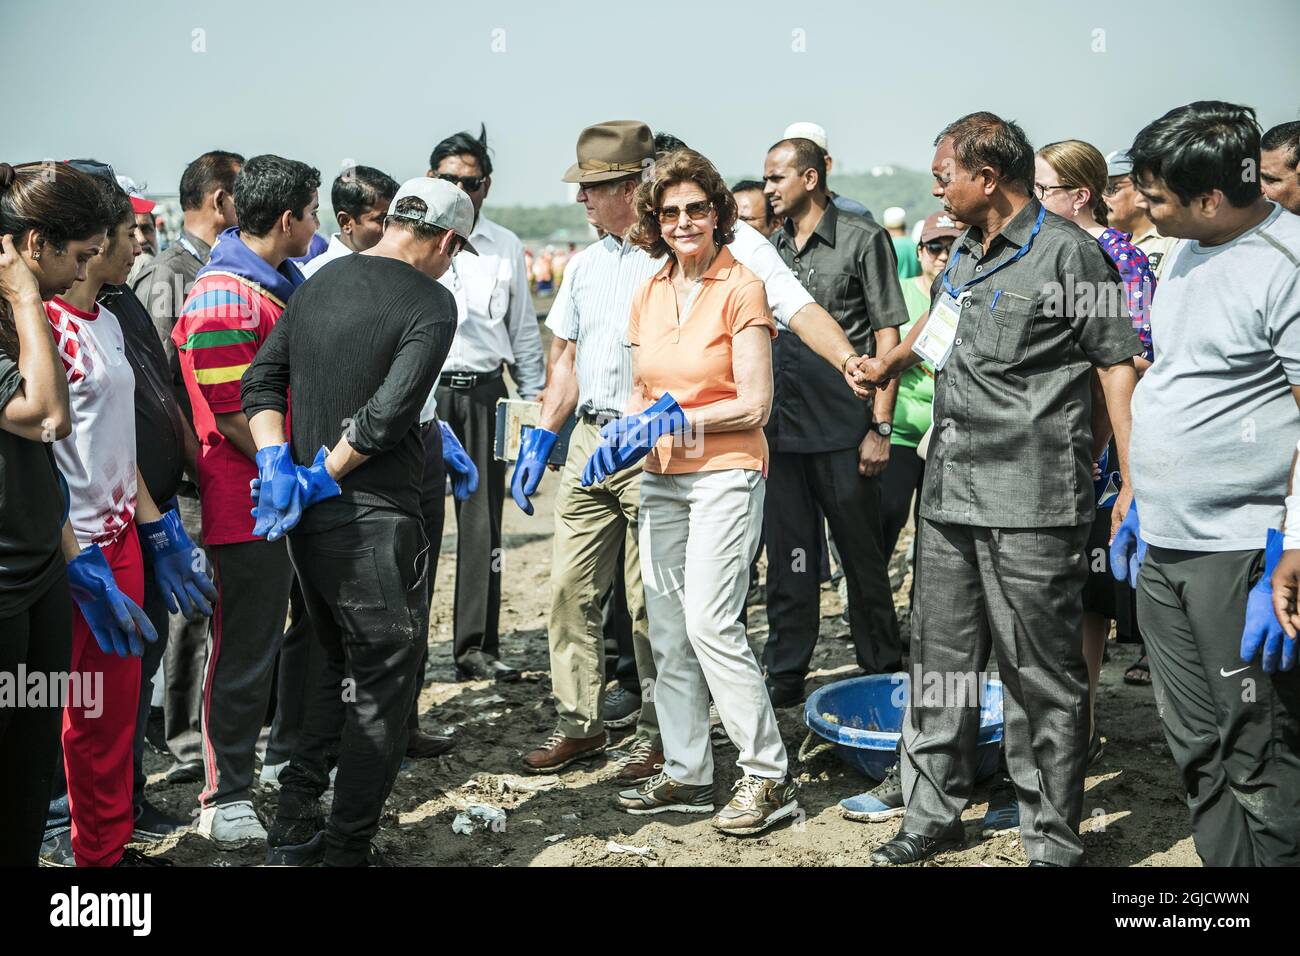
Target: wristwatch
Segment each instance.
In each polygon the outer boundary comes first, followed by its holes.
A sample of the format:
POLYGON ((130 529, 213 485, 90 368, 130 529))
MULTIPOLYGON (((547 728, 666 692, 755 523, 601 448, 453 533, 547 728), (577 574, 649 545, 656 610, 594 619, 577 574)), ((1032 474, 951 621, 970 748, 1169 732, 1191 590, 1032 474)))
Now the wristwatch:
POLYGON ((875 431, 883 437, 887 438, 892 434, 893 428, 891 422, 876 422, 872 421, 870 430, 875 431))

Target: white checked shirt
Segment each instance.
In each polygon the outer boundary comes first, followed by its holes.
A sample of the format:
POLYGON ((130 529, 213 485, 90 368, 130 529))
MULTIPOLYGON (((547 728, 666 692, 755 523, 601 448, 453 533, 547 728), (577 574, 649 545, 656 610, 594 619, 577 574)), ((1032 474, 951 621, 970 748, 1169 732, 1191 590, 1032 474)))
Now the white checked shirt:
POLYGON ((443 372, 487 373, 498 369, 504 360, 517 374, 520 396, 529 400, 539 395, 545 386, 546 369, 537 319, 530 295, 523 245, 515 234, 480 214, 469 239, 479 254, 460 254, 440 280, 465 306, 458 313, 458 327, 443 372))
MULTIPOLYGON (((665 257, 653 258, 639 248, 608 236, 571 257, 546 323, 555 336, 576 342, 575 370, 579 386, 578 412, 618 417, 623 414, 632 384, 631 362, 626 336, 633 294, 665 264, 665 257)), ((736 222, 734 240, 728 247, 737 260, 763 280, 773 315, 781 329, 788 329, 788 322, 800 309, 814 301, 768 240, 746 223, 736 222)))

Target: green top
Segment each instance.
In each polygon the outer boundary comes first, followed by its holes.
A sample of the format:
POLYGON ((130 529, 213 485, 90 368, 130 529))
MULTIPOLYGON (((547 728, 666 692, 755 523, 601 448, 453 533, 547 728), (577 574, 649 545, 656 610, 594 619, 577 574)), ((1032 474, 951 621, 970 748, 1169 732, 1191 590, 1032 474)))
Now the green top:
MULTIPOLYGON (((904 372, 900 379, 893 420, 892 444, 915 448, 931 425, 934 381, 930 363, 924 362, 904 372)), ((905 338, 915 324, 930 308, 930 295, 920 290, 914 277, 901 280, 904 301, 909 315, 909 321, 899 329, 900 338, 905 338)))
POLYGON ((916 244, 907 237, 892 237, 896 255, 898 276, 900 280, 905 280, 921 275, 922 270, 919 261, 916 244))

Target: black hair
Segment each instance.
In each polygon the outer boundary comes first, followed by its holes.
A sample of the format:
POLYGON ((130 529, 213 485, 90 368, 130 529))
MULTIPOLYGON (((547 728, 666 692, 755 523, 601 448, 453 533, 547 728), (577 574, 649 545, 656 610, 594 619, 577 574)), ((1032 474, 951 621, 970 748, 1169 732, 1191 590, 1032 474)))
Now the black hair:
POLYGON ((238 168, 246 162, 241 154, 220 150, 213 150, 203 154, 187 165, 180 180, 179 197, 182 210, 186 211, 200 208, 205 198, 219 187, 232 195, 238 168))
POLYGON ((1001 180, 1019 185, 1027 194, 1033 193, 1035 158, 1034 150, 1022 128, 1014 121, 1005 120, 988 111, 978 111, 966 115, 951 123, 939 133, 934 142, 935 147, 946 137, 952 137, 957 161, 963 168, 973 173, 986 166, 993 168, 1001 180))
POLYGON ((407 196, 399 200, 394 213, 385 217, 385 226, 393 226, 405 229, 421 240, 432 241, 438 240, 447 230, 411 217, 423 217, 429 208, 424 200, 415 196, 407 196))
POLYGON ((812 140, 800 137, 782 139, 769 148, 769 152, 783 146, 789 146, 794 151, 794 166, 799 175, 811 168, 818 174, 818 185, 823 191, 827 190, 826 152, 812 140))
MULTIPOLYGON (((116 224, 116 216, 99 179, 65 163, 46 161, 16 165, 0 162, 0 234, 11 234, 17 247, 20 237, 34 229, 55 251, 63 253, 68 242, 88 239, 116 224)), ((15 361, 19 359, 20 345, 8 302, 0 296, 0 349, 15 361)))
POLYGON ((366 166, 355 166, 346 170, 334 180, 331 190, 331 205, 335 213, 346 212, 354 219, 358 219, 369 210, 381 206, 388 207, 399 188, 399 183, 378 169, 366 166))
POLYGON ((665 154, 676 150, 689 148, 686 143, 679 138, 670 133, 661 132, 654 135, 653 141, 653 145, 656 156, 661 156, 665 154))
POLYGON ((1257 173, 1259 167, 1261 144, 1260 128, 1252 108, 1219 101, 1198 101, 1174 109, 1146 126, 1139 132, 1128 152, 1132 161, 1134 183, 1146 174, 1160 180, 1187 206, 1193 198, 1218 189, 1234 207, 1245 207, 1262 195, 1257 173))
POLYGON ((105 228, 110 233, 125 221, 134 224, 134 212, 129 195, 118 182, 113 167, 100 161, 91 159, 73 159, 66 161, 68 165, 92 177, 101 190, 105 212, 108 217, 105 228))
POLYGON ((741 180, 732 185, 730 188, 733 194, 746 191, 755 190, 762 192, 764 189, 764 184, 756 180, 741 180))
POLYGON ((260 237, 269 233, 286 210, 292 212, 295 218, 300 219, 311 200, 311 193, 320 186, 320 175, 318 170, 304 163, 270 154, 264 154, 248 159, 235 179, 233 194, 240 230, 249 236, 260 237))
POLYGON ((1300 160, 1300 121, 1292 121, 1272 127, 1261 136, 1261 151, 1270 151, 1284 148, 1288 148, 1288 154, 1285 164, 1287 168, 1295 170, 1300 160))
POLYGON ((459 132, 440 141, 434 148, 430 156, 429 169, 435 172, 443 159, 454 156, 469 155, 475 158, 484 176, 491 176, 493 169, 487 144, 485 125, 481 124, 480 133, 477 138, 467 131, 459 132))

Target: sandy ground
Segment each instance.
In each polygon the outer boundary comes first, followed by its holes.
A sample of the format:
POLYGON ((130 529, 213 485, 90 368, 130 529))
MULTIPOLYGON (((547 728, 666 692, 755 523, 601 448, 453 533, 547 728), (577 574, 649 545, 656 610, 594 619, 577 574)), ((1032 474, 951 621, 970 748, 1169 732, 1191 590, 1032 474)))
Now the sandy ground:
MULTIPOLYGON (((898 820, 869 825, 843 820, 836 803, 874 784, 827 753, 802 764, 794 759, 805 736, 801 707, 779 711, 781 730, 801 784, 802 816, 761 836, 737 839, 718 834, 704 817, 667 814, 646 818, 629 816, 614 807, 613 762, 573 765, 541 791, 509 790, 510 775, 523 776, 520 755, 542 740, 553 727, 545 621, 548 609, 554 474, 544 480, 535 518, 527 518, 506 498, 505 559, 501 623, 503 658, 525 669, 525 679, 517 684, 455 683, 450 650, 451 599, 455 560, 455 527, 450 508, 430 626, 431 655, 421 702, 423 728, 455 737, 457 749, 438 760, 409 762, 400 772, 376 841, 394 865, 568 866, 743 865, 869 865, 869 851, 895 834, 898 820), (505 810, 504 826, 464 835, 453 832, 452 823, 460 809, 477 802, 505 810), (609 851, 609 841, 650 849, 646 856, 609 851)), ((1175 768, 1160 732, 1150 689, 1123 685, 1122 672, 1135 656, 1133 648, 1111 646, 1111 661, 1103 668, 1098 714, 1108 748, 1087 775, 1083 835, 1090 865, 1117 866, 1197 865, 1175 768)), ((966 813, 968 848, 938 857, 930 865, 1022 866, 1026 860, 1015 834, 981 840, 978 825, 986 806, 987 789, 978 789, 966 813)), ((857 673, 837 595, 827 587, 822 593, 821 637, 811 681, 816 686, 857 673)), ((264 850, 224 852, 191 832, 148 848, 182 865, 260 865, 264 850)), ((167 785, 161 781, 168 760, 149 752, 150 798, 158 805, 181 815, 194 812, 199 785, 167 785)), ((734 747, 715 744, 717 800, 721 804, 739 774, 734 747)), ((906 537, 891 568, 900 605, 907 599, 906 537)), ((768 631, 762 607, 750 613, 750 639, 759 655, 768 631)), ((274 814, 275 791, 258 792, 255 803, 266 820, 274 814)))

